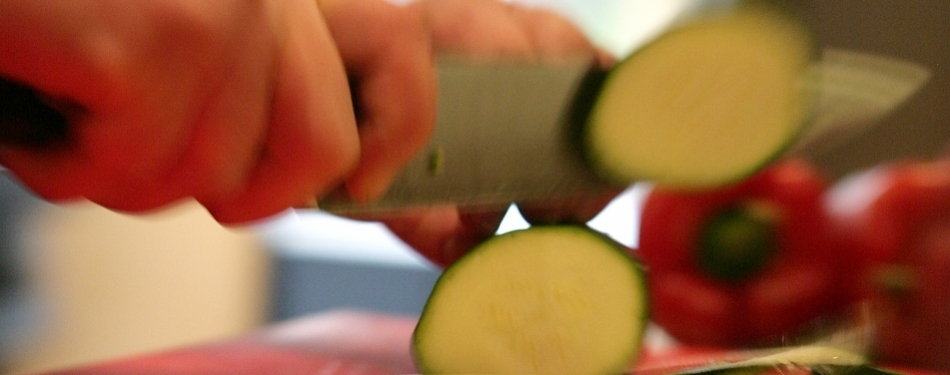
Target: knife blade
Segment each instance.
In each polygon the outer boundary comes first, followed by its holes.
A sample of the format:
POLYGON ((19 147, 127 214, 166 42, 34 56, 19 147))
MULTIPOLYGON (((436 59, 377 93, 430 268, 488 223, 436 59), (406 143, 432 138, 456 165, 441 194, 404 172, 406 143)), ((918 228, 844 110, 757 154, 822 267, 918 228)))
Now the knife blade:
POLYGON ((439 91, 435 130, 427 146, 396 178, 386 194, 370 205, 363 205, 347 199, 345 195, 332 195, 319 201, 319 209, 337 213, 366 212, 381 213, 410 207, 449 203, 474 209, 520 201, 540 201, 560 199, 576 195, 593 195, 623 189, 602 179, 588 168, 570 133, 577 119, 573 112, 587 100, 605 72, 585 60, 574 60, 551 64, 523 63, 483 63, 444 59, 437 64, 439 91))

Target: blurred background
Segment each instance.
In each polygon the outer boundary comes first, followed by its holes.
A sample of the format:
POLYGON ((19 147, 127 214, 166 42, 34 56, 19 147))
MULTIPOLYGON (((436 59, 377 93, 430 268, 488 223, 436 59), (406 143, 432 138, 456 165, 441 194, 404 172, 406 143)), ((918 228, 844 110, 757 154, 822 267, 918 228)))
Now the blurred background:
MULTIPOLYGON (((276 321, 330 309, 355 308, 404 315, 418 315, 439 270, 420 258, 378 224, 353 222, 314 212, 291 213, 258 226, 238 229, 220 227, 197 205, 185 205, 145 217, 129 217, 86 204, 55 206, 38 200, 5 178, 0 186, 0 373, 36 372, 230 337, 276 321)), ((931 80, 921 91, 879 125, 813 157, 828 173, 836 176, 890 159, 934 156, 946 149, 950 133, 950 2, 943 0, 900 1, 896 0, 790 0, 814 25, 822 45, 904 59, 931 68, 931 80)), ((523 0, 530 5, 555 8, 579 24, 596 43, 621 57, 644 42, 692 1, 612 0, 523 0)), ((591 224, 626 244, 636 246, 637 207, 647 185, 632 187, 591 224)), ((504 220, 502 231, 525 226, 514 212, 504 220)))

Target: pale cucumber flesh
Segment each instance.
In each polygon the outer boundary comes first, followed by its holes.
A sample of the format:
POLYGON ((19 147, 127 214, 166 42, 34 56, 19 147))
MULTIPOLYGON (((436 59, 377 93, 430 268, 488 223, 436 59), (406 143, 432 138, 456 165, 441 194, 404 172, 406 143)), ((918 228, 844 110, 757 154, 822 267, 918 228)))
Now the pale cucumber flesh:
POLYGON ((738 180, 754 172, 779 155, 802 131, 811 116, 813 94, 809 91, 812 65, 816 54, 812 36, 807 27, 784 10, 763 6, 740 6, 735 10, 695 21, 666 33, 616 65, 609 73, 587 119, 583 144, 593 165, 608 179, 623 182, 649 180, 668 185, 691 187, 715 186, 738 180))
POLYGON ((434 288, 413 337, 414 356, 421 372, 435 374, 622 374, 638 354, 647 317, 644 278, 640 267, 623 248, 601 235, 585 228, 565 226, 531 228, 498 236, 487 241, 446 270, 434 288))

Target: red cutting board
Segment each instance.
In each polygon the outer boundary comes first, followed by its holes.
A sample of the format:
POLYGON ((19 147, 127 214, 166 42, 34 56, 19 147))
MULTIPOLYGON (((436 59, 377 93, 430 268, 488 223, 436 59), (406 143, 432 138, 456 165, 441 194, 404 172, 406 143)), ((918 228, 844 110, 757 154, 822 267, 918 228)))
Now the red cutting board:
MULTIPOLYGON (((307 375, 390 375, 411 374, 416 371, 410 355, 409 340, 416 321, 414 318, 383 315, 354 311, 336 311, 312 316, 273 326, 253 334, 223 342, 124 359, 78 368, 52 372, 45 375, 307 375)), ((635 369, 638 374, 656 374, 699 366, 710 361, 729 359, 730 353, 722 350, 705 348, 675 347, 660 349, 647 348, 635 369)), ((900 368, 892 368, 913 375, 936 375, 944 373, 900 368)))

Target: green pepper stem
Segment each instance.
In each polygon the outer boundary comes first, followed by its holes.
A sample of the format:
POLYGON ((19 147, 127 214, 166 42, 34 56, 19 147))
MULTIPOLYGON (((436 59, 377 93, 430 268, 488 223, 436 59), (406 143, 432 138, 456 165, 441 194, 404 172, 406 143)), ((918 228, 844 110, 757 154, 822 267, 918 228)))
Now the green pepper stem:
POLYGON ((732 283, 739 282, 748 278, 761 270, 777 250, 778 244, 777 224, 782 220, 779 210, 771 203, 760 201, 746 201, 723 209, 715 213, 700 231, 697 247, 697 258, 701 270, 716 279, 732 283))

